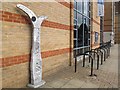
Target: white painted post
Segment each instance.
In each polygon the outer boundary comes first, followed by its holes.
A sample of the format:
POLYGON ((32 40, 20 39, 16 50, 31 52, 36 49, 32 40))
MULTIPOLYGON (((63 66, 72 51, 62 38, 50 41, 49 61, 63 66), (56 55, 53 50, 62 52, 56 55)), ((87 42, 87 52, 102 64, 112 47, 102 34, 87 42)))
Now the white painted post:
POLYGON ((41 56, 40 41, 40 35, 41 25, 43 21, 47 18, 46 16, 42 16, 38 17, 29 9, 23 5, 21 4, 17 4, 17 7, 25 12, 29 17, 33 25, 33 38, 32 45, 31 60, 30 64, 31 76, 31 81, 29 85, 28 83, 28 86, 33 88, 37 88, 43 85, 44 83, 45 85, 45 81, 43 80, 42 79, 42 60, 41 56))

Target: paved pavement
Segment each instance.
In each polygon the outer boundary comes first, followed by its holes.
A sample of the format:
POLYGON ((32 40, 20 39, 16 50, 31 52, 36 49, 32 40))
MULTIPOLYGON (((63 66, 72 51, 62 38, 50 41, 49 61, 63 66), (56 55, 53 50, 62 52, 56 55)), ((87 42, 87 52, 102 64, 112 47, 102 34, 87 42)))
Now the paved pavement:
POLYGON ((77 70, 76 74, 75 72, 74 74, 74 64, 73 66, 69 66, 66 68, 58 71, 58 72, 48 76, 49 77, 44 77, 44 79, 46 82, 47 83, 39 88, 118 88, 118 45, 114 45, 111 49, 111 56, 105 61, 103 65, 100 65, 100 66, 99 70, 94 69, 94 73, 98 76, 94 77, 96 76, 91 77, 89 76, 90 72, 90 69, 89 64, 88 62, 86 67, 82 67, 82 63, 78 63, 77 70))

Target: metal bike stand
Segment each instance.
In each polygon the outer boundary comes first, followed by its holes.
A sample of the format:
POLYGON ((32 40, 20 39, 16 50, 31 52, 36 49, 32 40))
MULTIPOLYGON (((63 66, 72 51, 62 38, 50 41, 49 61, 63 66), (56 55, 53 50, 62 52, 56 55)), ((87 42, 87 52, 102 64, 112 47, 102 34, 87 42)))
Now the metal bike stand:
POLYGON ((111 49, 110 51, 111 47, 111 42, 110 40, 108 44, 109 46, 109 55, 110 57, 110 53, 111 49))
POLYGON ((96 50, 101 53, 101 66, 103 63, 103 51, 101 51, 100 47, 96 50))
POLYGON ((75 73, 77 70, 77 57, 75 57, 75 73))
POLYGON ((110 52, 111 42, 109 42, 111 41, 107 42, 108 50, 108 56, 110 56, 110 52))
POLYGON ((94 61, 95 59, 95 53, 97 56, 97 71, 99 68, 99 55, 97 51, 96 53, 97 47, 96 49, 92 49, 94 54, 94 61))
POLYGON ((108 51, 107 50, 108 54, 108 58, 109 56, 109 45, 108 44, 110 43, 107 43, 107 47, 108 51))
POLYGON ((106 50, 106 58, 108 58, 108 46, 106 42, 104 46, 104 47, 106 50))
POLYGON ((99 49, 102 49, 104 52, 104 61, 106 61, 106 51, 103 46, 99 49))
POLYGON ((110 56, 110 47, 109 42, 107 43, 108 47, 108 56, 110 56))
POLYGON ((77 70, 77 61, 76 57, 79 56, 83 55, 83 57, 84 59, 82 60, 85 60, 85 56, 90 56, 91 60, 91 72, 89 76, 98 76, 95 74, 93 74, 93 58, 90 54, 82 53, 84 54, 80 54, 75 57, 75 73, 77 70))
POLYGON ((104 44, 106 45, 104 45, 107 50, 107 59, 110 55, 110 41, 109 41, 104 44))
POLYGON ((107 45, 104 45, 104 47, 106 51, 106 60, 108 57, 108 49, 107 45))
MULTIPOLYGON (((92 53, 97 55, 97 70, 99 67, 99 54, 97 52, 90 50, 92 51, 86 51, 85 54, 88 53, 89 53, 89 59, 90 61, 90 56, 93 56, 91 55, 92 53)), ((83 68, 85 65, 85 56, 83 56, 83 68)), ((94 59, 95 61, 95 56, 94 59)))

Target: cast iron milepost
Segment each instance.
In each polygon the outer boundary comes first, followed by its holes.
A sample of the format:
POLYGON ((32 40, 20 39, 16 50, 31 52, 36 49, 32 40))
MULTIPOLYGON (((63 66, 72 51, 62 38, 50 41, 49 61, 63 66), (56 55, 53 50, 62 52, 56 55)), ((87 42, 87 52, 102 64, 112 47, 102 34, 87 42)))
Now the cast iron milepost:
POLYGON ((45 85, 45 81, 43 80, 42 79, 42 60, 41 56, 40 41, 40 35, 41 25, 43 21, 47 18, 46 16, 42 16, 38 17, 29 9, 23 5, 21 4, 17 4, 17 7, 25 12, 29 17, 33 25, 33 32, 32 36, 33 35, 32 45, 31 58, 30 67, 31 73, 30 71, 31 75, 31 81, 29 85, 28 83, 28 86, 33 88, 37 88, 43 85, 44 83, 45 85))

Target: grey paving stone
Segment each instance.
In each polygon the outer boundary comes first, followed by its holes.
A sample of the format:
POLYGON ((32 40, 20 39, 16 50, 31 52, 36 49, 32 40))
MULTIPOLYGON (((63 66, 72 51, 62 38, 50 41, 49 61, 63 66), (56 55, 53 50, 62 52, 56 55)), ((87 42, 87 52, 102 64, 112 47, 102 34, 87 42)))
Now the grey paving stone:
POLYGON ((48 83, 48 85, 55 88, 59 88, 63 86, 63 85, 69 81, 61 79, 57 79, 55 80, 54 80, 48 83))
POLYGON ((78 79, 73 79, 71 80, 63 86, 61 87, 64 88, 80 88, 85 82, 78 79))

